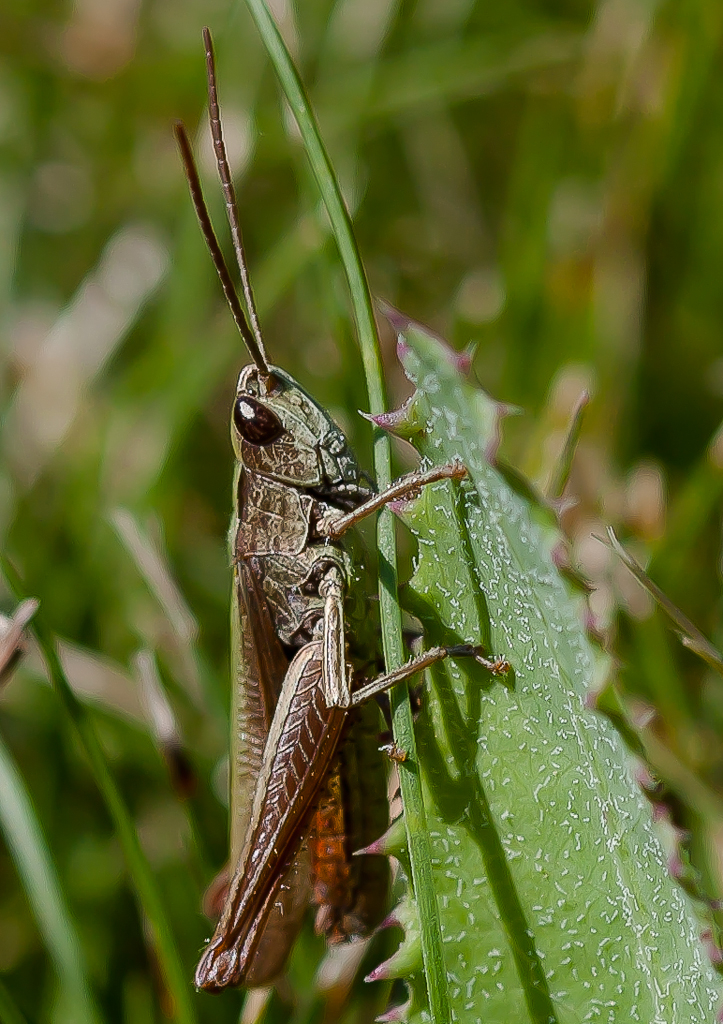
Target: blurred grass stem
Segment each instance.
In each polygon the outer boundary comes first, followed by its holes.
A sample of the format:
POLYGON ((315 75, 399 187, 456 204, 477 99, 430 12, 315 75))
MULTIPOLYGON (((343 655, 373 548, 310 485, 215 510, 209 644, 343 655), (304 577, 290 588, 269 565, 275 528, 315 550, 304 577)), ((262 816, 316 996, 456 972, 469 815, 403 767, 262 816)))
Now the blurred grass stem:
POLYGON ((3 982, 0 979, 0 1024, 27 1024, 26 1018, 13 999, 3 982))
MULTIPOLYGON (((92 995, 81 950, 81 944, 44 835, 25 784, 11 754, 0 736, 0 824, 17 870, 21 878, 44 942, 56 966, 64 1010, 79 1024, 99 1024, 100 1020, 92 995)), ((4 1023, 23 1019, 8 993, 0 990, 0 1019, 4 1023)))
MULTIPOLYGON (((46 664, 50 678, 65 714, 73 726, 90 763, 91 770, 112 819, 117 836, 123 850, 140 909, 149 922, 157 954, 174 1008, 173 1017, 181 1024, 195 1024, 196 1018, 191 1004, 190 985, 180 958, 150 866, 140 844, 135 825, 109 769, 89 712, 77 698, 66 677, 57 653, 54 637, 39 612, 34 621, 33 631, 46 664)), ((27 597, 22 582, 14 568, 4 557, 0 556, 3 572, 13 592, 20 599, 27 597)))

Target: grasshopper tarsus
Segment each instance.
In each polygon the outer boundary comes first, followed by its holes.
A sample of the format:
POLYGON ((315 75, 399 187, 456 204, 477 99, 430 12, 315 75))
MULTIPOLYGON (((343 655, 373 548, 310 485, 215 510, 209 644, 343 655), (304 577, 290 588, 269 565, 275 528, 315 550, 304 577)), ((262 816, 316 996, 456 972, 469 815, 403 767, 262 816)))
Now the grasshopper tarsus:
POLYGON ((382 745, 377 749, 386 754, 390 761, 396 764, 400 764, 406 762, 408 758, 408 752, 399 746, 396 741, 382 745))
POLYGON ((485 648, 480 645, 465 644, 451 646, 446 648, 447 654, 452 657, 471 657, 494 676, 505 676, 512 671, 512 666, 505 658, 501 657, 490 658, 485 655, 485 648))

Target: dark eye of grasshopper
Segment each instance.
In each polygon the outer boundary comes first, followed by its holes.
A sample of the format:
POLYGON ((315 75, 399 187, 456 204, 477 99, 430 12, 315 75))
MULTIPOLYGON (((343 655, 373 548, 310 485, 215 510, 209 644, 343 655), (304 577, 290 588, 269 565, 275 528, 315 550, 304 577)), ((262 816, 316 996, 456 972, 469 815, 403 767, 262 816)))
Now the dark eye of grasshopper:
POLYGON ((256 446, 266 446, 279 438, 284 432, 283 424, 277 415, 269 408, 248 395, 244 395, 236 399, 233 412, 234 423, 240 435, 248 442, 256 446))

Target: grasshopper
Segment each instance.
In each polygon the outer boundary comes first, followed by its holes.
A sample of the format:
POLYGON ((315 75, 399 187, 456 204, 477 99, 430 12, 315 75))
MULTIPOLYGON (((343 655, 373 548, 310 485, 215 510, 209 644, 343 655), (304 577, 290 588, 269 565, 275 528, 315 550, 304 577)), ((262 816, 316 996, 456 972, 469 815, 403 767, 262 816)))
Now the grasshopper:
POLYGON ((241 370, 232 410, 231 433, 236 460, 230 545, 233 570, 232 634, 237 662, 232 683, 230 863, 235 866, 218 924, 197 968, 195 985, 210 992, 237 985, 260 986, 272 982, 283 968, 310 900, 317 906, 316 927, 334 943, 368 934, 384 916, 387 881, 384 858, 351 858, 351 853, 374 839, 385 826, 386 786, 383 759, 369 737, 376 725, 363 722, 367 700, 448 655, 470 655, 498 672, 502 663, 488 662, 477 647, 432 648, 395 670, 365 682, 363 666, 373 662, 349 629, 349 604, 356 573, 341 539, 348 529, 389 502, 413 494, 430 482, 465 477, 466 469, 459 462, 406 476, 379 495, 369 487, 345 436, 324 409, 285 371, 268 363, 249 279, 236 200, 223 138, 210 33, 204 30, 212 138, 248 315, 244 312, 209 217, 187 134, 179 122, 175 131, 196 212, 231 311, 253 363, 241 370))

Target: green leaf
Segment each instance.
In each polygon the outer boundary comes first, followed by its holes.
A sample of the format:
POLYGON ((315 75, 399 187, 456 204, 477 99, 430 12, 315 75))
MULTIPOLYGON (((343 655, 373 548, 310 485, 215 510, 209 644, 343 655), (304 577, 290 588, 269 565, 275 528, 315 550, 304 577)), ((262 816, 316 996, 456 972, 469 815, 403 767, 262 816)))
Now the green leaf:
MULTIPOLYGON (((431 837, 434 883, 440 911, 452 1020, 490 1024, 598 1021, 710 1022, 719 998, 719 985, 698 941, 693 915, 684 895, 670 877, 660 839, 652 827, 650 809, 630 775, 628 755, 608 720, 588 708, 588 696, 610 671, 607 657, 586 635, 584 595, 556 570, 553 555, 561 540, 552 511, 536 500, 528 486, 494 464, 500 407, 461 376, 454 353, 422 329, 407 324, 400 347, 404 366, 417 388, 410 411, 427 429, 413 440, 426 464, 462 459, 470 474, 463 483, 431 485, 402 514, 419 538, 419 554, 407 593, 409 606, 422 621, 429 644, 482 643, 489 655, 508 659, 515 673, 503 681, 470 659, 449 660, 431 673, 416 736, 431 837)), ((411 1019, 432 1020, 413 976, 411 1019)))

